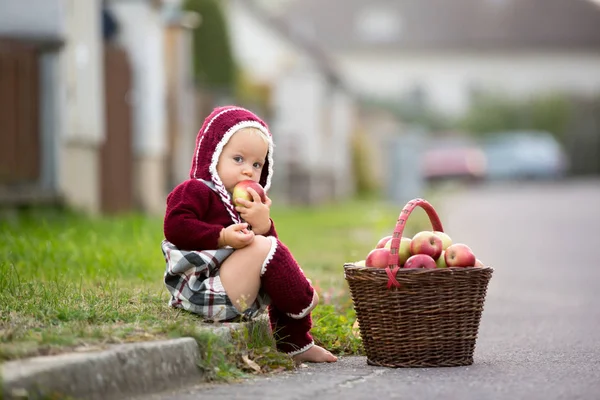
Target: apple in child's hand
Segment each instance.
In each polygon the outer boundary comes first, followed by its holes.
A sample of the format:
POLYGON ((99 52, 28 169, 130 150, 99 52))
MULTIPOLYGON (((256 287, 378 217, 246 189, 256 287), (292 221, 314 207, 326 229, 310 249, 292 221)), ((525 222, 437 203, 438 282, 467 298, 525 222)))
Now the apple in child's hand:
MULTIPOLYGON (((399 265, 402 266, 411 255, 410 249, 411 239, 407 237, 403 237, 400 239, 400 243, 398 251, 399 259, 399 265)), ((391 248, 391 240, 385 244, 384 248, 392 249, 391 248)))
POLYGON ((390 235, 391 236, 386 236, 380 239, 377 244, 375 248, 382 248, 387 244, 391 242, 392 236, 390 235))
POLYGON ((452 240, 449 235, 444 232, 440 231, 434 231, 434 234, 439 237, 442 241, 442 250, 446 250, 451 244, 452 246, 452 240))
POLYGON ((380 268, 384 268, 388 266, 390 254, 390 250, 385 248, 377 248, 370 251, 365 259, 365 263, 366 267, 380 268))
POLYGON ((410 245, 410 251, 412 255, 421 254, 425 254, 429 256, 435 261, 440 255, 442 251, 442 239, 436 235, 433 231, 421 231, 413 236, 410 245))
POLYGON ((404 265, 404 269, 424 268, 429 269, 436 269, 436 262, 431 256, 424 254, 417 254, 408 258, 408 259, 404 265))
POLYGON ((470 267, 475 266, 476 258, 472 250, 465 244, 460 243, 456 243, 448 247, 445 251, 445 261, 448 267, 470 267))
POLYGON ((250 180, 244 180, 236 184, 233 190, 232 195, 235 206, 242 206, 241 204, 237 203, 236 199, 240 198, 249 201, 253 201, 253 197, 247 189, 250 188, 254 189, 260 197, 260 198, 263 203, 266 201, 266 197, 265 192, 262 186, 257 182, 250 180))

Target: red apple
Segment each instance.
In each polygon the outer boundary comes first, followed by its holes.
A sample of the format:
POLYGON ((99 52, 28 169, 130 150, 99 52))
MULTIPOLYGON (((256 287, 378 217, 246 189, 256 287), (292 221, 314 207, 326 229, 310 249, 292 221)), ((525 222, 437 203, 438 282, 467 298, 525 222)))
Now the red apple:
POLYGON ((408 259, 404 265, 405 270, 406 269, 420 268, 435 269, 436 267, 436 262, 431 256, 424 254, 417 254, 408 258, 408 259))
POLYGON ((431 231, 422 231, 413 236, 412 240, 410 244, 410 251, 412 255, 421 254, 425 254, 429 256, 435 260, 439 257, 442 251, 442 240, 436 235, 431 231))
POLYGON ((383 248, 377 248, 370 251, 365 259, 365 263, 366 267, 380 268, 384 268, 388 266, 390 255, 390 250, 383 248))
MULTIPOLYGON (((411 255, 410 249, 411 239, 406 237, 402 237, 400 241, 399 250, 398 248, 399 261, 398 263, 401 267, 411 255)), ((391 240, 385 244, 384 248, 392 249, 391 248, 391 240)))
POLYGON ((375 248, 382 248, 387 244, 391 242, 392 236, 390 235, 391 236, 386 236, 380 239, 377 244, 375 248))
POLYGON ((262 186, 257 182, 250 180, 245 180, 239 182, 234 188, 232 193, 233 201, 236 206, 243 206, 235 201, 239 198, 250 201, 253 201, 253 197, 247 189, 250 188, 254 189, 258 194, 263 204, 266 200, 265 192, 262 186))
POLYGON ((447 265, 445 261, 445 251, 441 251, 443 252, 441 254, 436 261, 436 264, 437 268, 447 268, 447 265))
POLYGON ((457 243, 448 247, 445 252, 445 261, 448 267, 470 267, 475 266, 476 258, 473 252, 467 245, 461 243, 457 243))
POLYGON ((452 246, 452 240, 449 235, 444 232, 438 231, 434 231, 434 234, 439 237, 442 241, 442 250, 446 250, 451 244, 452 246))

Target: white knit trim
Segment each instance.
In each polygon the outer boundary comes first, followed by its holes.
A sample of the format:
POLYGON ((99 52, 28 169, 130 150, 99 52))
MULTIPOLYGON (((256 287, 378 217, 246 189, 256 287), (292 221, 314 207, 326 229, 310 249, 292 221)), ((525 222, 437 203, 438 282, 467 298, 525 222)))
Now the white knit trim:
POLYGON ((315 344, 313 340, 311 343, 310 343, 298 350, 286 353, 287 354, 291 356, 295 356, 296 355, 304 352, 308 350, 314 346, 315 344))
POLYGON ((261 268, 260 275, 262 277, 266 271, 267 266, 272 259, 277 248, 277 241, 276 237, 271 236, 266 237, 271 240, 271 247, 265 259, 261 268))
POLYGON ((243 121, 234 125, 226 132, 221 140, 217 145, 211 159, 211 163, 209 167, 209 172, 223 203, 226 207, 234 223, 239 223, 242 221, 236 212, 231 200, 231 197, 224 186, 217 172, 217 164, 224 147, 235 133, 241 129, 250 127, 255 128, 262 132, 268 140, 269 148, 267 156, 269 163, 269 171, 266 184, 264 188, 267 191, 271 181, 272 165, 273 142, 266 128, 260 123, 256 121, 243 121))
POLYGON ((197 146, 193 161, 195 164, 194 170, 191 178, 196 178, 196 175, 198 167, 198 158, 201 146, 201 144, 206 133, 210 128, 213 122, 220 116, 224 114, 232 111, 241 110, 246 111, 245 109, 238 107, 232 107, 222 111, 216 115, 210 120, 205 129, 200 135, 200 140, 197 146))
POLYGON ((317 294, 316 289, 315 291, 313 287, 313 297, 309 306, 304 309, 298 314, 294 314, 288 313, 285 314, 294 319, 299 319, 303 318, 307 315, 316 307, 317 303, 317 294))
POLYGON ((268 171, 264 189, 266 191, 268 191, 270 187, 274 171, 274 163, 273 158, 274 148, 275 146, 271 134, 264 128, 260 130, 264 133, 265 132, 267 133, 268 145, 269 147, 267 156, 268 164, 268 171))

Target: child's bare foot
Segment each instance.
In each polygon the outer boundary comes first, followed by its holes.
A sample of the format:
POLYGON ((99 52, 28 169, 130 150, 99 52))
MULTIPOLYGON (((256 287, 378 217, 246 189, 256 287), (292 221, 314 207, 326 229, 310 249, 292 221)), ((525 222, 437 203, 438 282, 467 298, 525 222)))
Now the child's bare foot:
POLYGON ((306 351, 296 355, 292 357, 295 363, 299 364, 303 362, 311 362, 315 363, 330 362, 337 362, 337 357, 327 350, 319 346, 315 345, 306 351))

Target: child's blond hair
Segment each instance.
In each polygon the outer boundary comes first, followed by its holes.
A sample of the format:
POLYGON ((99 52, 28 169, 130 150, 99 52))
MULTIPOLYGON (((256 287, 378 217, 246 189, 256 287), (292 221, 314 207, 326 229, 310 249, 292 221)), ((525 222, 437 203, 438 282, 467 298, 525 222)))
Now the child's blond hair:
POLYGON ((263 131, 257 128, 253 127, 246 127, 239 129, 236 133, 244 131, 254 133, 260 136, 266 144, 269 144, 269 140, 266 135, 263 131))

